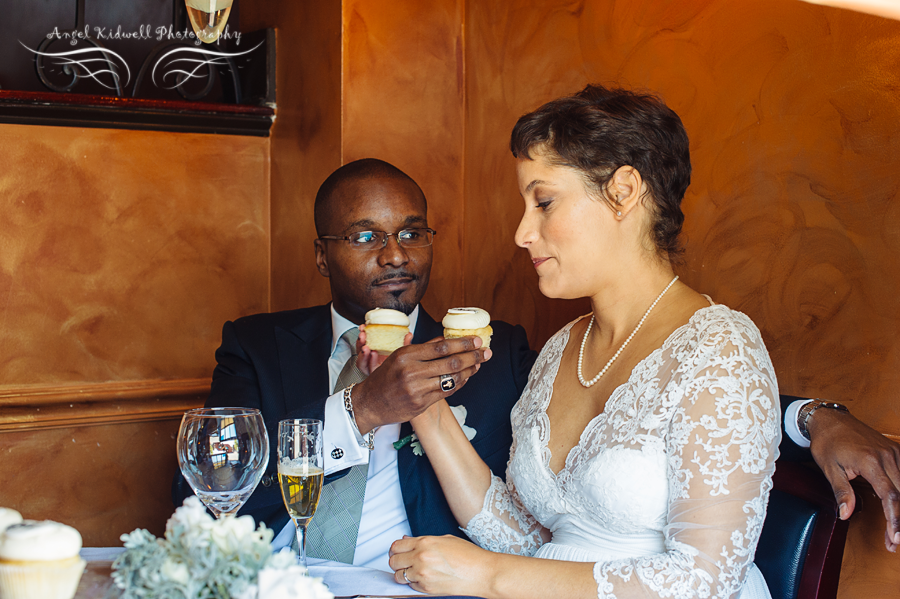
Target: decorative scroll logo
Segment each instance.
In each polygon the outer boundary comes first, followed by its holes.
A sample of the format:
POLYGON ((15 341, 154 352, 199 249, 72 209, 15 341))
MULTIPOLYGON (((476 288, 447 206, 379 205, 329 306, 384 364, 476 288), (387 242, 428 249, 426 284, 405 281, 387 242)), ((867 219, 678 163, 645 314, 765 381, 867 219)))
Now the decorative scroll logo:
POLYGON ((131 78, 131 72, 125 60, 117 52, 101 47, 95 47, 71 50, 62 52, 47 52, 30 48, 20 41, 21 45, 36 55, 51 60, 53 65, 62 67, 61 71, 65 74, 73 77, 73 84, 79 79, 91 79, 108 89, 120 89, 126 86, 131 78), (119 64, 124 67, 125 79, 124 84, 121 80, 119 64), (104 81, 106 74, 111 78, 112 84, 108 84, 109 79, 104 81))
POLYGON ((200 48, 180 47, 171 50, 163 54, 156 60, 151 73, 151 78, 154 84, 158 87, 167 83, 167 78, 172 77, 173 84, 163 89, 174 89, 193 79, 203 79, 212 75, 200 73, 205 68, 207 73, 212 73, 214 67, 234 67, 232 59, 252 52, 265 43, 261 42, 247 51, 233 53, 212 51, 200 48), (162 71, 160 82, 156 82, 157 68, 162 71), (174 56, 165 65, 161 64, 170 57, 174 56), (188 56, 174 57, 177 55, 186 53, 188 56))
MULTIPOLYGON (((89 91, 94 83, 113 92, 116 97, 138 97, 146 80, 150 78, 157 89, 167 91, 174 90, 184 99, 192 101, 209 97, 219 81, 222 101, 241 104, 245 90, 239 72, 252 64, 254 68, 260 61, 259 54, 247 56, 267 44, 267 35, 253 47, 242 51, 222 51, 221 47, 201 48, 193 46, 201 43, 191 30, 177 31, 174 26, 152 28, 149 24, 136 31, 123 31, 121 27, 114 29, 95 27, 80 25, 74 29, 63 31, 55 28, 35 49, 20 41, 20 45, 33 55, 37 74, 44 86, 53 91, 64 93, 70 92, 82 81, 89 91), (126 42, 152 40, 154 31, 158 42, 146 55, 134 74, 122 54, 106 48, 100 40, 114 40, 126 42), (56 43, 68 44, 65 50, 55 52, 50 46, 56 43)), ((227 25, 219 40, 234 38, 234 45, 240 45, 242 35, 238 32, 229 33, 227 25)))

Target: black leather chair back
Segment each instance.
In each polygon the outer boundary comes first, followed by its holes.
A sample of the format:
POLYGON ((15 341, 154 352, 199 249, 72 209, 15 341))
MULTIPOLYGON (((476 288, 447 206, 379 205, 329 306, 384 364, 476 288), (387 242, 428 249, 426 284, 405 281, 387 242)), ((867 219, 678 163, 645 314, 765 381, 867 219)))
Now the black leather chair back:
POLYGON ((778 461, 774 478, 774 488, 770 495, 767 515, 757 548, 755 561, 765 578, 773 599, 836 599, 842 558, 848 523, 836 518, 836 506, 831 488, 820 472, 795 463, 778 461))

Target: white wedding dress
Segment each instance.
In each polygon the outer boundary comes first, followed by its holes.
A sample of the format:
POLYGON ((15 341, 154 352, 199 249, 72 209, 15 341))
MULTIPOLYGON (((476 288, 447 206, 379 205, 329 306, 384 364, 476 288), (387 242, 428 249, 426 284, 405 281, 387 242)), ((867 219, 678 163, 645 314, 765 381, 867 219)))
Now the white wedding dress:
POLYGON ((603 412, 589 423, 558 474, 551 472, 548 444, 550 424, 546 414, 559 364, 573 321, 546 343, 531 373, 526 389, 512 412, 513 442, 506 483, 494 476, 481 510, 464 530, 478 545, 493 551, 562 560, 592 562, 600 599, 643 597, 769 599, 769 591, 752 559, 764 519, 781 434, 779 397, 774 370, 758 330, 748 317, 719 304, 701 309, 633 370, 628 381, 612 392, 603 412))

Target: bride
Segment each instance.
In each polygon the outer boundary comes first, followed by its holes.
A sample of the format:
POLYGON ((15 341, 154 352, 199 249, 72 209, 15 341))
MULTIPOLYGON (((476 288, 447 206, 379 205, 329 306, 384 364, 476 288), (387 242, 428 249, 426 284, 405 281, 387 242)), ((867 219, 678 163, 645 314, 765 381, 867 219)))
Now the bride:
POLYGON ((778 392, 774 370, 759 332, 749 318, 691 290, 672 273, 683 217, 680 204, 690 179, 689 142, 679 117, 654 96, 590 85, 576 95, 551 102, 518 120, 510 139, 525 209, 515 241, 531 255, 542 293, 553 298, 590 297, 592 312, 561 329, 543 348, 524 391, 511 416, 514 436, 505 484, 478 458, 443 399, 411 421, 457 519, 477 546, 454 537, 404 538, 393 543, 390 561, 396 580, 422 592, 493 597, 677 597, 766 598, 770 596, 753 558, 765 515, 780 435, 778 392))

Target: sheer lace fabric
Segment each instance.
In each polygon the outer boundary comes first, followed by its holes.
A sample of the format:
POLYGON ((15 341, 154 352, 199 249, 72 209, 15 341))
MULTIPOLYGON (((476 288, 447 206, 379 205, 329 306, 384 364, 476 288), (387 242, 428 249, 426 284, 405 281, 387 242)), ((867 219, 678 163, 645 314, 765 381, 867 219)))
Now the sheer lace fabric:
POLYGON ((763 521, 781 432, 777 385, 774 370, 758 330, 748 317, 719 304, 697 311, 688 323, 673 332, 663 345, 635 367, 628 381, 612 393, 603 412, 589 423, 558 474, 551 472, 548 444, 550 425, 546 414, 559 364, 573 323, 566 326, 547 343, 533 368, 529 382, 511 415, 514 437, 506 483, 495 477, 485 497, 482 511, 469 522, 465 531, 480 546, 495 551, 557 559, 596 562, 593 570, 599 598, 658 597, 769 597, 764 581, 752 562, 763 521))

